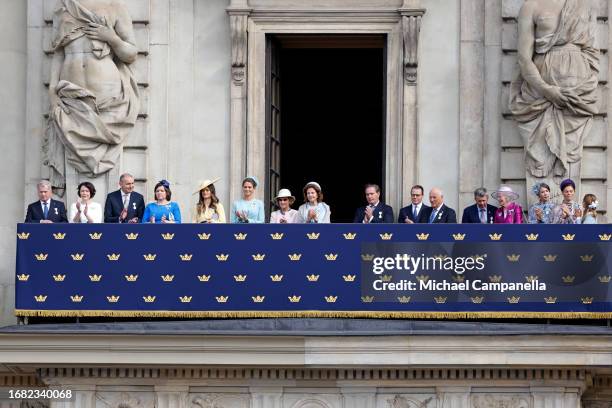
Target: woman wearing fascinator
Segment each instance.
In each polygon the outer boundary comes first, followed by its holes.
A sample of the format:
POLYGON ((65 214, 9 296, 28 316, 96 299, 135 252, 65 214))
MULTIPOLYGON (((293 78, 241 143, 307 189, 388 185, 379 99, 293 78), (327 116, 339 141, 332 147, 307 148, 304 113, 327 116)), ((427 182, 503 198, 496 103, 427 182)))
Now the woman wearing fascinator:
POLYGON ((217 197, 214 184, 221 179, 217 178, 212 180, 208 179, 201 182, 198 187, 197 191, 193 193, 199 195, 199 200, 192 212, 192 223, 226 223, 226 218, 224 208, 217 197))
POLYGON ((155 185, 154 193, 155 202, 149 203, 145 209, 142 221, 144 223, 181 223, 181 215, 178 203, 170 201, 172 193, 170 189, 170 184, 167 180, 162 180, 155 185))
POLYGON ((553 213, 553 223, 560 224, 574 224, 581 223, 581 220, 583 211, 579 203, 574 201, 575 193, 575 183, 570 179, 566 179, 561 182, 560 187, 563 195, 563 199, 562 203, 556 206, 553 213))
POLYGON ((583 199, 583 213, 584 215, 582 219, 582 224, 597 224, 597 210, 598 204, 597 197, 593 194, 586 194, 583 199))
POLYGON ((553 222, 553 212, 555 205, 551 202, 550 189, 549 185, 545 183, 537 183, 532 188, 532 192, 539 198, 539 202, 535 203, 529 208, 528 217, 528 222, 531 224, 543 223, 544 224, 549 224, 553 222))
POLYGON ((253 176, 245 178, 242 183, 242 199, 234 201, 231 208, 230 219, 232 223, 265 223, 265 214, 263 202, 260 200, 255 198, 255 190, 258 184, 257 178, 253 176))
POLYGON ((519 224, 523 223, 523 212, 521 206, 514 201, 520 197, 517 193, 513 191, 511 187, 507 186, 501 186, 498 190, 492 193, 492 197, 498 201, 500 206, 495 212, 494 221, 495 224, 519 224))

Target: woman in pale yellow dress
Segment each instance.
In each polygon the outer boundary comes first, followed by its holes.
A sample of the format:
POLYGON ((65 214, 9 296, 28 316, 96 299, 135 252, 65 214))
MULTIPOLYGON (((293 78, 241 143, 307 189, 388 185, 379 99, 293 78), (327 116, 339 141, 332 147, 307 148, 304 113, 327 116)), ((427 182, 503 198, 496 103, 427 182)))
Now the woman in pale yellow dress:
POLYGON ((197 190, 194 194, 198 194, 199 198, 198 202, 194 207, 192 211, 192 223, 226 223, 226 218, 224 209, 216 195, 214 183, 221 179, 217 178, 213 180, 208 179, 201 182, 197 190))

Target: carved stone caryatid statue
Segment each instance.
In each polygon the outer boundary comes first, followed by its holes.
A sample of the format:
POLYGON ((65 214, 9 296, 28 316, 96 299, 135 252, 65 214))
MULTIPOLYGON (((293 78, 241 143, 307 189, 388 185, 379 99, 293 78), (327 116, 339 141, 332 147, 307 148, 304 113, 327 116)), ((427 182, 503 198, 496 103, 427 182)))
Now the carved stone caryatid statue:
POLYGON ((45 142, 45 163, 51 168, 51 181, 54 187, 64 188, 65 178, 65 163, 73 166, 78 172, 93 176, 102 174, 113 168, 118 162, 123 142, 135 123, 139 108, 138 88, 129 64, 135 61, 137 54, 132 23, 123 0, 59 0, 53 16, 53 44, 54 53, 51 69, 49 91, 51 107, 45 142))
POLYGON ((561 179, 570 177, 574 179, 578 187, 584 139, 591 129, 594 114, 598 112, 598 91, 599 51, 594 47, 593 18, 588 0, 526 0, 521 9, 518 21, 518 55, 520 74, 511 86, 510 109, 519 125, 519 130, 524 142, 528 190, 535 182, 545 182, 550 185, 558 184, 561 179))

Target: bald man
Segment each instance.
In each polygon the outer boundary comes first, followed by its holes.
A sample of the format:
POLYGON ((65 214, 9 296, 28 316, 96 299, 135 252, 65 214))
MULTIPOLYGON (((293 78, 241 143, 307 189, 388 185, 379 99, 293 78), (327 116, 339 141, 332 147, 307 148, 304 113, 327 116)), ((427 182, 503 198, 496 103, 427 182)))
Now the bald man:
POLYGON ((428 210, 427 218, 429 224, 440 223, 457 223, 456 214, 454 210, 444 204, 444 195, 442 190, 438 188, 433 188, 429 193, 429 198, 431 206, 428 210))

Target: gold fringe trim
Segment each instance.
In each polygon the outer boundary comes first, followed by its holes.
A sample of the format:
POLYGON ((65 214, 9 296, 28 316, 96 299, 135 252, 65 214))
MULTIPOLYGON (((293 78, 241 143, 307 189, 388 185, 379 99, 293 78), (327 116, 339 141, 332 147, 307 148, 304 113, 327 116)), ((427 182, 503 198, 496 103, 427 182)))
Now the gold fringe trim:
POLYGON ((203 318, 362 318, 385 319, 404 319, 408 318, 427 319, 487 319, 506 318, 510 319, 517 318, 521 319, 528 318, 574 319, 612 319, 612 312, 458 312, 414 311, 408 312, 398 311, 394 312, 374 311, 244 311, 143 311, 139 310, 129 311, 97 310, 38 310, 16 309, 15 316, 44 317, 150 317, 203 318))

